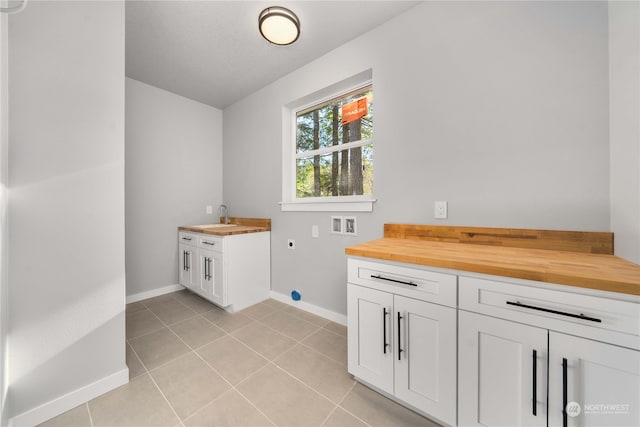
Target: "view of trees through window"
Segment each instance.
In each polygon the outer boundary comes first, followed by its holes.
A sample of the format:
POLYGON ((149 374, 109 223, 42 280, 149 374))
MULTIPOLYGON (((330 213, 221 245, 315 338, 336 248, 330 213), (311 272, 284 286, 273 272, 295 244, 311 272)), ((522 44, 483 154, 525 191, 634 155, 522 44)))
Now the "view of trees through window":
POLYGON ((371 85, 365 87, 297 113, 296 128, 296 190, 297 198, 365 195, 373 195, 373 94, 371 85))

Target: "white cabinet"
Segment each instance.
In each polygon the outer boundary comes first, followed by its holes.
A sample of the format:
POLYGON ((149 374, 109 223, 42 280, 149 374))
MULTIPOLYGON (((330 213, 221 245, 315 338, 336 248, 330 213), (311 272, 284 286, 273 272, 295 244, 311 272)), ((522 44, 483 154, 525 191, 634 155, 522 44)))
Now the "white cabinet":
POLYGON ((348 370, 357 379, 385 393, 391 397, 441 422, 452 425, 456 424, 456 341, 455 276, 448 275, 396 265, 349 259, 348 309, 348 370), (436 300, 453 305, 449 307, 433 303, 428 300, 436 300))
POLYGON ((197 244, 197 236, 189 233, 179 233, 179 283, 183 286, 193 291, 196 291, 198 284, 198 267, 197 244))
POLYGON ((640 304, 601 297, 460 276, 459 345, 459 425, 464 426, 640 426, 640 353, 639 336, 640 304))
POLYGON ((230 311, 237 311, 269 298, 270 286, 270 232, 261 232, 222 236, 216 236, 204 233, 193 233, 179 232, 179 252, 180 284, 208 300, 230 311))
POLYGON ((478 314, 459 311, 459 425, 464 426, 538 426, 542 427, 547 425, 546 391, 547 330, 478 314))
POLYGON ((587 339, 554 332, 549 333, 549 426, 640 426, 640 352, 633 350, 587 339), (568 414, 562 411, 568 405, 568 414))

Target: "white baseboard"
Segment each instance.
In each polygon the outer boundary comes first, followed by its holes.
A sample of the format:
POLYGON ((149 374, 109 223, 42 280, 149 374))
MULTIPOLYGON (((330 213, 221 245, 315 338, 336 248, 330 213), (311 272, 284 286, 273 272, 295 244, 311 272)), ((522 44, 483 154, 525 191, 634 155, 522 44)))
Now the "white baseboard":
POLYGON ((303 301, 293 301, 290 296, 279 293, 272 290, 269 295, 273 299, 311 313, 345 326, 347 325, 347 316, 326 309, 303 301))
POLYGON ((129 369, 126 368, 122 370, 71 392, 23 413, 15 416, 9 420, 9 427, 33 427, 101 395, 125 384, 129 383, 129 369))
POLYGON ((178 291, 185 289, 182 285, 178 284, 173 284, 175 285, 170 285, 160 288, 136 294, 126 296, 126 302, 127 304, 151 298, 173 292, 178 291))

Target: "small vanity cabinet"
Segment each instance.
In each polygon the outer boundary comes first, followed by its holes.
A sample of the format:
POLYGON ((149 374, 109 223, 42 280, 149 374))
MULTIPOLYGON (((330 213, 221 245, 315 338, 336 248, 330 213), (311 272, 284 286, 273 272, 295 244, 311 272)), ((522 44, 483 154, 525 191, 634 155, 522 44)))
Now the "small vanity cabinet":
POLYGON ((269 298, 270 286, 270 231, 265 231, 225 235, 221 236, 190 231, 179 231, 178 241, 179 253, 179 276, 180 284, 200 296, 229 311, 237 311, 269 298))

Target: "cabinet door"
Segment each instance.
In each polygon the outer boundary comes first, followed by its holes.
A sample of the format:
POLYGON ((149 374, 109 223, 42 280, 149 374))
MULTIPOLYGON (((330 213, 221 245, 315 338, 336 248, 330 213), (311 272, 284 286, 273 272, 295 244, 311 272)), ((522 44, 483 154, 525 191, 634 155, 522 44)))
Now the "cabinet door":
POLYGON ((549 426, 640 426, 640 352, 634 350, 554 332, 550 332, 549 341, 549 426), (568 413, 564 414, 563 409, 568 404, 568 413))
POLYGON ((223 272, 223 254, 209 250, 199 249, 199 268, 198 291, 203 297, 213 302, 222 306, 226 306, 226 296, 223 272))
POLYGON ((546 426, 547 417, 546 398, 546 390, 547 330, 459 310, 459 316, 458 379, 459 401, 458 421, 460 426, 546 426))
POLYGON ((184 286, 196 292, 198 275, 197 276, 198 268, 198 259, 196 253, 196 248, 190 245, 180 243, 179 246, 179 283, 184 286))
POLYGON ((389 393, 393 393, 393 359, 392 324, 393 294, 349 284, 347 297, 348 307, 348 371, 356 377, 369 384, 389 393))
POLYGON ((446 423, 455 425, 456 417, 456 309, 396 295, 394 299, 394 319, 396 323, 394 340, 396 347, 394 355, 395 365, 395 393, 396 397, 446 423))

